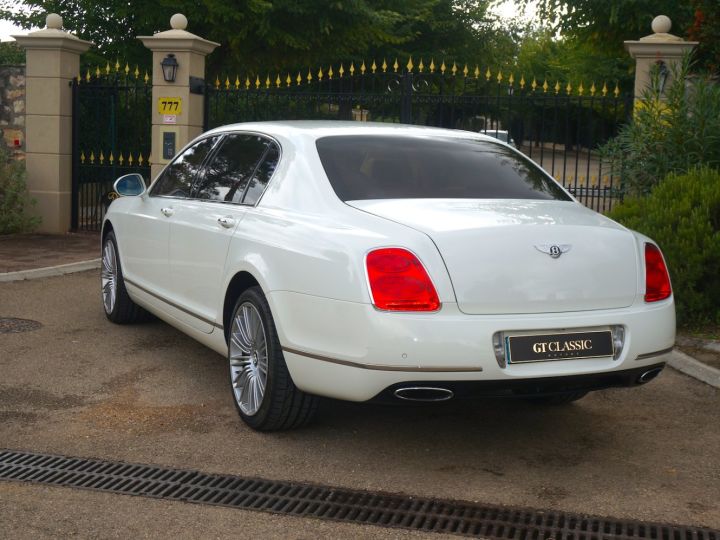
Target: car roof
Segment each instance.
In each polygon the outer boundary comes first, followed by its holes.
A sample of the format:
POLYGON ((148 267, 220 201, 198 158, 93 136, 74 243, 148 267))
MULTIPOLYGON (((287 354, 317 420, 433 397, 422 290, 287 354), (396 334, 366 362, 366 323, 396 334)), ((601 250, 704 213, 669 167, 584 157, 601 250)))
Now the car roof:
POLYGON ((359 135, 387 135, 429 137, 473 138, 482 140, 497 141, 494 137, 488 136, 475 132, 461 130, 378 122, 299 120, 295 121, 278 121, 237 123, 218 127, 206 133, 238 131, 250 131, 262 133, 272 136, 284 137, 301 136, 317 139, 328 136, 359 135))

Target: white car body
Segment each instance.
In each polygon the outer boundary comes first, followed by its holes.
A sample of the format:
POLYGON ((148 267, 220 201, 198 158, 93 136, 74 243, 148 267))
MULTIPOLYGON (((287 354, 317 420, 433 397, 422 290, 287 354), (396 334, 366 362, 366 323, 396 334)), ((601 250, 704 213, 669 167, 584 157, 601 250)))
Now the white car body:
POLYGON ((456 138, 498 141, 476 133, 405 126, 334 122, 274 122, 225 126, 204 134, 239 132, 260 133, 274 140, 281 149, 281 159, 268 186, 255 206, 153 196, 122 197, 112 203, 105 218, 104 232, 111 226, 116 236, 127 290, 133 301, 222 355, 227 355, 228 306, 237 290, 252 279, 259 284, 271 309, 287 366, 296 386, 309 394, 362 402, 402 384, 487 382, 490 387, 518 381, 623 374, 629 386, 647 368, 661 366, 675 339, 674 298, 646 303, 643 246, 651 241, 574 201, 435 199, 391 199, 342 202, 333 190, 315 146, 317 138, 350 134, 456 138), (433 312, 393 312, 376 309, 369 289, 365 258, 370 251, 384 247, 401 247, 415 254, 424 266, 437 291, 442 308, 433 312), (497 336, 620 328, 625 332, 621 350, 616 356, 509 364, 497 356, 493 341, 497 336), (542 246, 570 246, 561 257, 551 258, 542 246), (217 223, 222 217, 231 220, 229 229, 217 223))

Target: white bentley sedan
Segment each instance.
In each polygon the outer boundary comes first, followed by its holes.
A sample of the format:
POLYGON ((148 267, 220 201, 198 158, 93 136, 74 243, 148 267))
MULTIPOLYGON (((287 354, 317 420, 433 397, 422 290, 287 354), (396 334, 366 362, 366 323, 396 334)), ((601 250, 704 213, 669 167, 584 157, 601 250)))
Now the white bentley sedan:
POLYGON ((275 122, 232 125, 206 132, 183 149, 147 189, 140 175, 126 175, 114 183, 120 198, 111 204, 102 229, 102 298, 107 318, 116 323, 138 322, 151 313, 227 357, 231 392, 241 418, 255 430, 297 428, 311 418, 320 396, 351 400, 439 401, 477 396, 515 396, 541 403, 568 403, 600 388, 641 385, 659 374, 675 338, 675 311, 669 276, 662 254, 655 242, 584 207, 542 170, 512 147, 487 136, 461 131, 356 122, 275 122))

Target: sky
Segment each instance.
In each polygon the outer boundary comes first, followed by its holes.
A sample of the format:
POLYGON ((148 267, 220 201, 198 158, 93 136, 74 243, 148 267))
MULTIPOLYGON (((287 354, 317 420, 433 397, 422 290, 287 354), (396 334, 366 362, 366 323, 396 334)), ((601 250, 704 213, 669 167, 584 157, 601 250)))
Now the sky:
MULTIPOLYGON (((492 11, 498 14, 504 18, 513 18, 521 14, 521 10, 519 9, 516 1, 512 0, 506 0, 493 8, 492 11)), ((535 2, 531 2, 527 7, 525 14, 522 18, 527 21, 531 20, 535 16, 536 10, 535 2)))
POLYGON ((0 20, 0 41, 4 41, 11 40, 10 35, 13 34, 22 34, 26 33, 26 31, 16 27, 9 21, 5 20, 0 20))
MULTIPOLYGON (((5 41, 12 40, 11 35, 16 34, 26 34, 28 31, 15 26, 10 21, 4 20, 0 20, 0 41, 5 41)), ((515 16, 519 13, 515 0, 505 0, 504 2, 496 6, 493 11, 506 18, 511 18, 515 16)), ((530 4, 524 18, 528 20, 534 16, 535 10, 534 6, 530 4)))

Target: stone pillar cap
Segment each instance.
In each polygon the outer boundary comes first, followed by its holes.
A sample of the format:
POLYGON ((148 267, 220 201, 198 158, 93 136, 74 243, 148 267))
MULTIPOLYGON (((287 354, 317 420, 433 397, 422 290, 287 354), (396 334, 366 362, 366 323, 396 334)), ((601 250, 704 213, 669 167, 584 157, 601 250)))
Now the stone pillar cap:
POLYGON ((54 13, 49 13, 46 18, 46 28, 23 35, 13 35, 12 37, 23 47, 27 49, 60 49, 69 50, 80 53, 86 52, 94 43, 86 41, 79 38, 73 34, 62 30, 63 20, 61 16, 54 13))
POLYGON ((162 51, 189 51, 209 54, 221 44, 214 42, 202 38, 185 30, 189 21, 182 13, 175 13, 170 20, 171 29, 156 33, 152 36, 137 36, 148 49, 162 51))
POLYGON ((660 42, 685 41, 681 37, 668 33, 672 27, 672 22, 670 18, 665 15, 658 15, 652 20, 651 27, 654 33, 650 35, 640 38, 640 41, 653 41, 660 42))
POLYGON ((171 29, 184 30, 187 28, 188 23, 188 19, 183 13, 177 13, 172 16, 170 20, 171 29))
POLYGON ((687 41, 682 38, 668 33, 672 26, 671 20, 666 15, 659 15, 653 19, 652 24, 653 34, 640 38, 640 40, 630 40, 624 42, 625 49, 629 51, 630 55, 634 58, 646 57, 679 57, 683 55, 685 51, 693 48, 699 44, 695 41, 687 41))

